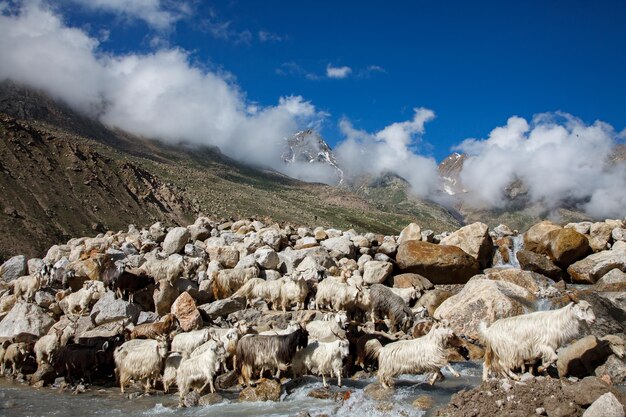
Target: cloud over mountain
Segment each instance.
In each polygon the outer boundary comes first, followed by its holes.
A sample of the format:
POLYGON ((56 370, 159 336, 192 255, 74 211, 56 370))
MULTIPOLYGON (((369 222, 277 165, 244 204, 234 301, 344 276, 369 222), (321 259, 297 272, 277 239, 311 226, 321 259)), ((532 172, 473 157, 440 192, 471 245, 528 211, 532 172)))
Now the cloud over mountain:
POLYGON ((607 162, 618 140, 618 133, 608 124, 598 121, 590 125, 567 113, 546 113, 536 115, 530 122, 520 117, 511 117, 504 126, 494 128, 485 140, 467 139, 459 145, 457 149, 469 154, 460 176, 464 187, 468 192, 467 198, 473 205, 488 207, 504 207, 507 201, 504 195, 505 186, 519 179, 528 189, 528 195, 531 201, 543 204, 548 209, 556 208, 564 202, 580 202, 582 208, 594 217, 623 216, 626 205, 626 167, 624 163, 611 165, 607 162))

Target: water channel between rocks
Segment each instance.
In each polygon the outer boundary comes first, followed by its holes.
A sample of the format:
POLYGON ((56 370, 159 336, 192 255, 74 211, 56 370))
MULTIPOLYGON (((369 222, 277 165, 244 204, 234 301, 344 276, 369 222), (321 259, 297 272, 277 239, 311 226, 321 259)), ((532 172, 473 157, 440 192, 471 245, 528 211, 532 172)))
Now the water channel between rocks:
POLYGON ((320 378, 305 377, 278 402, 239 402, 235 391, 219 392, 227 400, 220 404, 190 408, 177 408, 178 397, 176 393, 165 395, 159 392, 148 396, 141 396, 131 400, 123 396, 117 388, 101 388, 93 385, 86 393, 74 394, 69 391, 64 392, 51 388, 35 389, 0 377, 0 416, 13 417, 29 417, 60 416, 67 417, 100 416, 208 416, 294 416, 304 410, 312 415, 323 414, 334 416, 432 416, 436 408, 449 402, 451 396, 460 390, 471 388, 480 384, 481 362, 467 362, 453 364, 454 368, 461 374, 461 378, 454 378, 445 370, 446 381, 436 381, 435 386, 429 386, 424 375, 404 375, 396 379, 395 391, 389 397, 376 401, 367 397, 363 389, 377 379, 373 378, 356 381, 345 379, 344 387, 353 391, 348 400, 341 402, 311 398, 307 395, 311 390, 323 387, 320 378), (413 406, 413 401, 425 393, 435 402, 430 412, 421 411, 413 406))

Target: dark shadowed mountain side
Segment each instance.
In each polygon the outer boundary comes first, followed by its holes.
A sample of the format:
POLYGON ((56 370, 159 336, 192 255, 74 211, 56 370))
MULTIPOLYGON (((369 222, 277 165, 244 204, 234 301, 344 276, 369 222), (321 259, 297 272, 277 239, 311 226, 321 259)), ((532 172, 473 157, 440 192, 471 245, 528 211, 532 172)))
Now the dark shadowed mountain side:
MULTIPOLYGON (((0 218, 0 261, 19 252, 31 256, 42 256, 45 249, 72 236, 95 235, 94 229, 119 230, 131 222, 140 228, 161 220, 169 224, 184 224, 201 213, 213 218, 248 217, 254 216, 297 225, 316 225, 385 233, 397 233, 408 223, 414 221, 438 231, 456 229, 460 224, 448 211, 434 204, 421 202, 394 204, 395 198, 378 200, 371 191, 355 193, 345 188, 301 182, 276 172, 243 165, 223 155, 217 148, 173 146, 110 129, 88 117, 77 113, 40 93, 4 81, 0 86, 0 218)), ((381 195, 390 192, 383 187, 369 187, 381 195)))

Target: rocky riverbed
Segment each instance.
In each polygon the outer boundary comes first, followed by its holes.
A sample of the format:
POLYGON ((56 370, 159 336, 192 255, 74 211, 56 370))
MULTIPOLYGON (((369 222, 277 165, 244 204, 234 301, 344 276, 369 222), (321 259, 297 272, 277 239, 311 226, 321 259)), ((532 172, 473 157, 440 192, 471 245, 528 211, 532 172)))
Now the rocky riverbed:
POLYGON ((562 225, 542 221, 521 234, 502 225, 492 229, 479 222, 439 236, 412 223, 399 236, 263 223, 255 219, 221 222, 200 217, 192 226, 167 228, 160 222, 142 230, 130 225, 128 230, 72 239, 68 243, 53 246, 40 260, 17 255, 0 266, 0 360, 6 365, 5 378, 0 384, 1 409, 10 415, 84 415, 84 410, 100 410, 110 414, 143 415, 163 414, 202 415, 209 410, 224 415, 351 415, 362 413, 369 415, 439 415, 446 416, 521 415, 576 416, 593 410, 592 403, 602 396, 604 410, 624 404, 623 387, 626 376, 623 354, 626 311, 626 228, 623 220, 562 225), (217 377, 218 394, 186 394, 183 404, 191 408, 177 410, 178 394, 163 394, 160 380, 146 396, 136 380, 125 396, 116 388, 112 352, 127 339, 136 325, 160 321, 167 313, 176 316, 178 334, 204 328, 221 329, 235 328, 246 333, 279 332, 297 323, 305 326, 312 321, 333 319, 335 310, 316 309, 317 285, 327 279, 339 281, 357 292, 343 304, 351 323, 343 330, 351 346, 351 354, 344 358, 344 387, 323 389, 317 375, 292 378, 288 371, 280 383, 270 379, 242 391, 232 370, 217 377), (480 322, 562 307, 573 299, 589 301, 597 318, 593 327, 584 330, 570 346, 559 351, 559 363, 544 376, 524 375, 521 382, 494 379, 481 384, 482 347, 477 328, 480 322), (461 376, 458 380, 445 371, 446 380, 427 385, 427 375, 405 375, 395 378, 395 389, 382 390, 374 374, 355 366, 354 342, 364 333, 384 335, 392 340, 408 340, 426 333, 432 321, 447 321, 459 339, 448 347, 448 358, 461 376), (297 300, 289 300, 284 313, 274 298, 250 297, 237 291, 250 279, 306 281, 305 309, 296 310, 297 300), (393 290, 410 311, 410 327, 398 328, 384 312, 372 322, 368 294, 380 284, 393 290), (94 363, 85 358, 74 361, 82 366, 60 365, 60 352, 93 350, 94 363), (58 335, 50 353, 36 360, 36 341, 45 335, 58 335), (24 388, 26 382, 37 388, 24 388))

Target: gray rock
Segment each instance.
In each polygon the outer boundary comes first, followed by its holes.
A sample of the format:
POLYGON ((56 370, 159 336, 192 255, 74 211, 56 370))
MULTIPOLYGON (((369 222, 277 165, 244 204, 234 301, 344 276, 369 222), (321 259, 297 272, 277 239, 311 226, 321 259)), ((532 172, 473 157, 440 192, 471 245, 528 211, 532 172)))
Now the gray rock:
POLYGON ((13 307, 9 313, 0 322, 0 338, 11 338, 20 333, 28 333, 39 337, 45 335, 55 322, 42 308, 35 304, 30 303, 18 302, 13 307))
POLYGON ((279 257, 276 251, 270 248, 259 248, 254 254, 257 264, 263 269, 276 269, 280 261, 279 257))
POLYGON ((170 281, 166 279, 162 279, 157 283, 157 287, 153 294, 153 298, 155 306, 155 310, 158 315, 162 316, 170 312, 171 307, 174 302, 177 298, 179 294, 178 289, 170 283, 170 281))
POLYGON ((604 365, 598 367, 595 371, 595 375, 598 376, 606 375, 610 376, 611 380, 614 384, 623 384, 626 380, 626 364, 623 358, 619 358, 619 357, 615 355, 611 355, 607 360, 604 365))
POLYGON ((321 245, 329 251, 337 253, 339 257, 346 257, 353 258, 355 253, 355 247, 352 241, 348 237, 343 236, 339 237, 333 237, 325 240, 321 242, 321 245))
POLYGON ((416 240, 420 241, 422 237, 421 234, 421 230, 420 226, 415 223, 411 223, 405 227, 401 232, 398 238, 398 244, 401 244, 409 240, 416 240))
POLYGON ((123 253, 127 256, 140 254, 138 250, 132 243, 128 242, 124 242, 121 247, 123 253))
POLYGON ((263 278, 268 281, 273 281, 281 278, 281 275, 279 271, 273 270, 264 270, 260 271, 260 277, 263 278))
POLYGON ((535 272, 556 280, 560 279, 562 272, 562 270, 551 261, 547 256, 524 250, 517 251, 516 257, 520 265, 521 269, 528 271, 535 272))
POLYGON ((393 269, 393 265, 389 262, 369 261, 364 266, 364 270, 363 279, 365 283, 370 284, 376 284, 383 283, 390 275, 393 269))
POLYGON ((40 290, 35 293, 35 303, 39 306, 47 309, 51 304, 55 302, 54 292, 48 288, 48 289, 44 290, 40 290))
POLYGON ((611 270, 617 268, 626 272, 626 250, 621 249, 621 245, 615 245, 612 250, 607 250, 593 254, 581 260, 574 263, 567 268, 567 272, 571 275, 572 281, 576 283, 593 284, 599 280, 604 275, 611 270))
POLYGON ((615 396, 615 395, 609 392, 600 396, 597 400, 593 402, 589 408, 583 413, 583 417, 624 417, 625 415, 624 407, 615 396))
POLYGON ((595 289, 598 291, 626 291, 626 273, 616 268, 610 271, 600 278, 595 285, 595 289))
POLYGON ((186 227, 175 227, 168 232, 163 242, 163 250, 167 256, 178 253, 183 249, 185 245, 190 239, 190 234, 186 227))
POLYGON ((149 323, 152 323, 158 321, 159 317, 155 312, 150 312, 142 311, 139 315, 137 321, 137 325, 149 323))
POLYGON ((26 275, 27 271, 27 260, 26 256, 22 255, 18 255, 8 259, 5 263, 0 266, 0 279, 6 282, 12 281, 22 276, 26 275))
POLYGON ((45 263, 42 259, 38 258, 32 258, 27 261, 27 265, 28 275, 31 275, 38 271, 42 270, 44 268, 45 264, 45 263))
POLYGON ((121 299, 116 299, 114 293, 110 291, 106 293, 97 301, 92 310, 90 316, 92 320, 97 326, 105 323, 122 319, 125 319, 135 324, 141 311, 137 306, 121 299))
POLYGON ((211 303, 200 305, 198 308, 203 316, 205 316, 212 320, 216 320, 219 317, 225 317, 232 313, 242 310, 246 308, 246 303, 244 298, 235 298, 231 297, 224 299, 215 301, 211 303))

